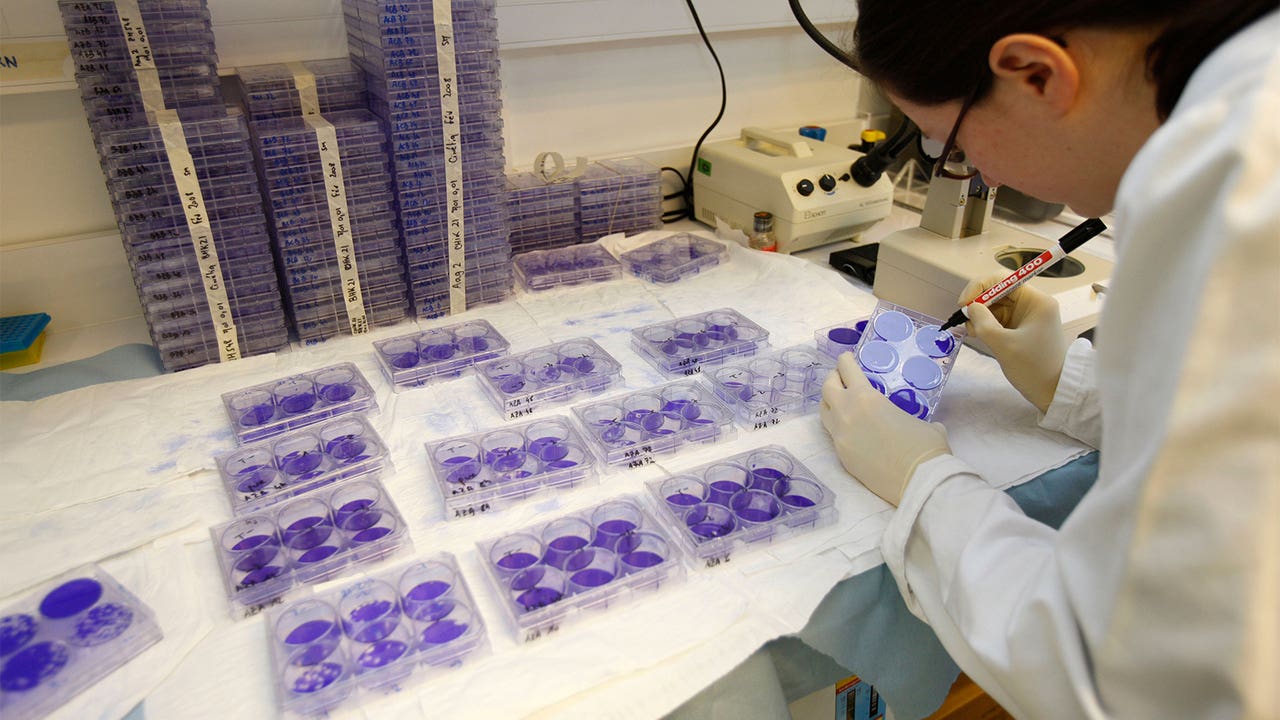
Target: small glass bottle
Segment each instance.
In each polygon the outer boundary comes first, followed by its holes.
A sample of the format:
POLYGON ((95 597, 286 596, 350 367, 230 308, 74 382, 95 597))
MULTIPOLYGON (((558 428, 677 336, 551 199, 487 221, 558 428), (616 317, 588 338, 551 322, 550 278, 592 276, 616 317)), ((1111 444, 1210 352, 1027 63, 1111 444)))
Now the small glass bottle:
POLYGON ((754 214, 754 228, 748 242, 749 248, 769 252, 777 252, 777 241, 773 231, 773 215, 766 211, 761 211, 754 214))

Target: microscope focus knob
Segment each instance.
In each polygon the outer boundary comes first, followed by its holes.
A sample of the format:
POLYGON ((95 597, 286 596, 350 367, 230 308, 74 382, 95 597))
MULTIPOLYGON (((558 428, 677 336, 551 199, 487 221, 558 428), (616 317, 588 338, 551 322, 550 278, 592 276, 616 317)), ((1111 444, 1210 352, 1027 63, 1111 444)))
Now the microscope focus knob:
POLYGON ((814 186, 811 180, 806 178, 799 181, 796 185, 796 189, 799 194, 804 197, 811 195, 814 190, 814 186))
POLYGON ((835 189, 837 181, 831 174, 824 174, 819 180, 819 187, 826 192, 831 192, 835 189))

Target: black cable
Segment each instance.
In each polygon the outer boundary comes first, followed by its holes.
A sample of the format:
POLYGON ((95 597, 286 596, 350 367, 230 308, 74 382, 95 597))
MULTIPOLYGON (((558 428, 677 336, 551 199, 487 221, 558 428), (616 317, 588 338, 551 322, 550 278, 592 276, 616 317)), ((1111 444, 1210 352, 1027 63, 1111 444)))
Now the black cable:
POLYGON ((819 47, 843 64, 857 72, 861 73, 860 69, 850 56, 833 43, 811 23, 798 0, 789 0, 789 4, 793 14, 799 25, 819 47))
MULTIPOLYGON (((662 198, 663 202, 671 200, 684 198, 688 182, 683 173, 674 167, 666 166, 661 167, 661 172, 671 172, 677 175, 681 183, 679 188, 676 192, 664 194, 662 198)), ((667 224, 678 221, 687 217, 688 213, 687 208, 680 208, 675 210, 663 211, 661 215, 661 220, 663 224, 667 224)))
POLYGON ((721 102, 719 110, 715 118, 702 134, 695 145, 690 163, 688 179, 685 184, 684 198, 686 205, 683 217, 694 218, 694 201, 693 178, 696 171, 697 160, 701 145, 722 119, 727 105, 727 90, 723 68, 713 47, 704 29, 692 0, 685 0, 704 44, 710 53, 717 68, 719 76, 721 91, 721 102))

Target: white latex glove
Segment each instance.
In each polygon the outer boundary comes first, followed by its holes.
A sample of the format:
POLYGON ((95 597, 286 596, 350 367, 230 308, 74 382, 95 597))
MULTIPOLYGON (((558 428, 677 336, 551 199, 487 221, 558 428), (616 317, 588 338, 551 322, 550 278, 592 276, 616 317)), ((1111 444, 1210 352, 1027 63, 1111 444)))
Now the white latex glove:
POLYGON ((1067 350, 1067 343, 1056 299, 1027 285, 1023 285, 991 305, 970 304, 973 298, 1006 277, 995 275, 968 283, 958 299, 962 307, 968 305, 968 331, 989 347, 1007 379, 1023 396, 1043 413, 1049 407, 1057 388, 1067 350))
POLYGON ((928 459, 950 452, 946 430, 941 424, 922 421, 901 410, 871 385, 852 353, 845 352, 837 359, 837 366, 824 383, 820 408, 821 421, 831 437, 838 457, 846 470, 874 493, 896 507, 917 466, 928 459))

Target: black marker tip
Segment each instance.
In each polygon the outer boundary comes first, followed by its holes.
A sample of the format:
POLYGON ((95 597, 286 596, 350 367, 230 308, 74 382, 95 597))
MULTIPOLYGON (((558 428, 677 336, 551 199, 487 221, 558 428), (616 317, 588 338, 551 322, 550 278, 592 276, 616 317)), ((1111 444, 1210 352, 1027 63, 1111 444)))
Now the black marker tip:
POLYGON ((952 314, 944 324, 940 326, 939 331, 945 331, 965 323, 968 319, 962 310, 957 310, 952 314))

